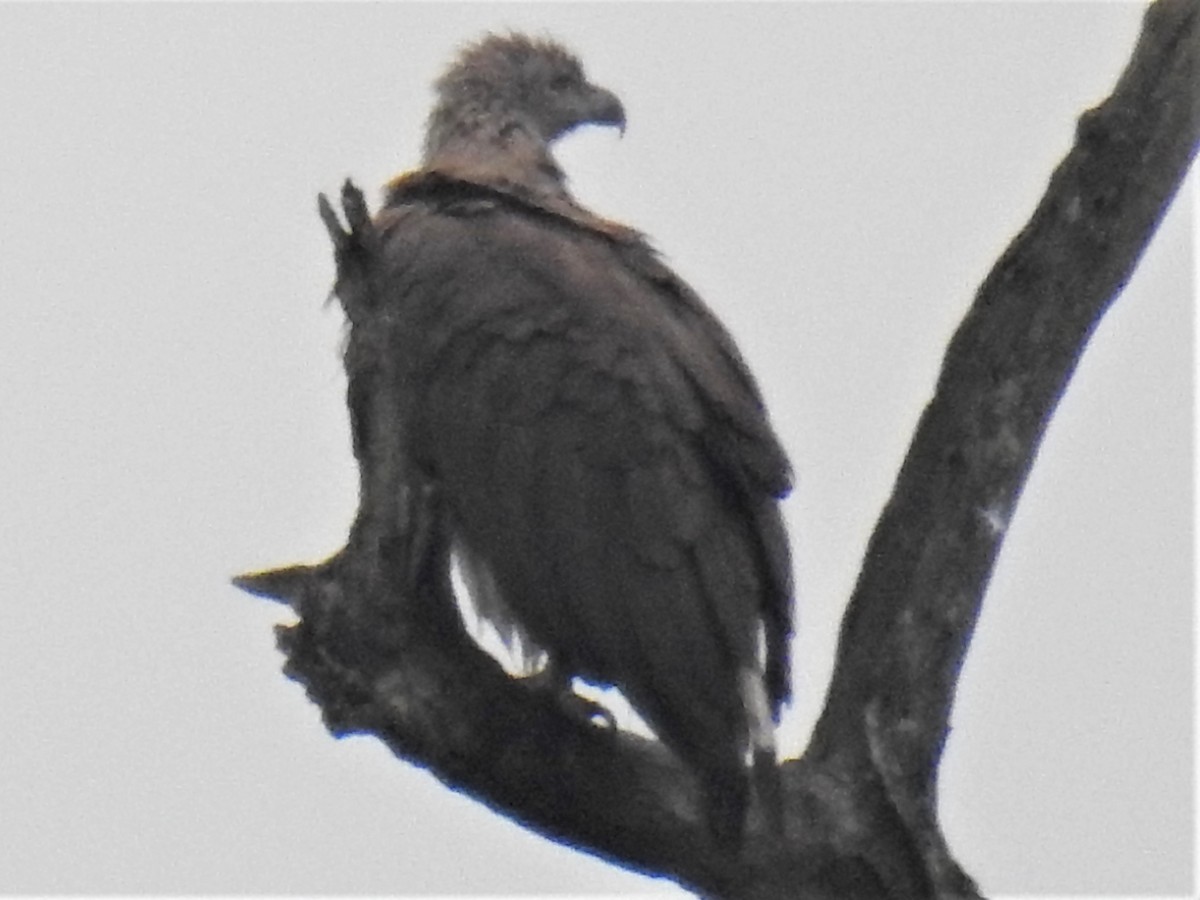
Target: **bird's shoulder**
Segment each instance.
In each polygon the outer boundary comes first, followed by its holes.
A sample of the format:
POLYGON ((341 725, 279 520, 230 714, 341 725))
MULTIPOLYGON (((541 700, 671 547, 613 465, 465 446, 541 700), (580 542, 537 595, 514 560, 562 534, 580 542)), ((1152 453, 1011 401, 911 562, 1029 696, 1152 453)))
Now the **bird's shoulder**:
POLYGON ((439 216, 468 220, 479 217, 521 219, 540 225, 544 230, 561 234, 580 233, 628 246, 648 245, 640 232, 621 223, 599 216, 576 203, 569 194, 557 187, 553 178, 543 183, 527 177, 515 177, 502 169, 490 170, 471 167, 460 171, 451 163, 401 174, 389 182, 385 189, 385 204, 378 217, 378 224, 385 228, 395 227, 407 218, 439 216))
MULTIPOLYGON (((376 221, 397 271, 405 270, 402 293, 423 309, 413 320, 425 338, 421 353, 434 360, 460 359, 462 365, 476 365, 483 348, 501 342, 496 351, 510 363, 496 369, 519 382, 538 383, 524 371, 536 361, 539 375, 548 367, 538 354, 552 354, 577 377, 635 383, 647 408, 673 409, 675 421, 694 427, 702 421, 727 423, 731 445, 720 452, 754 471, 752 478, 775 494, 785 493, 791 483, 789 466, 768 421, 759 389, 730 334, 699 296, 662 259, 640 232, 600 217, 566 199, 559 203, 425 168, 393 180, 376 221)), ((568 391, 571 380, 558 381, 553 391, 568 391)))
POLYGON ((570 199, 452 176, 439 169, 423 169, 390 182, 385 203, 374 219, 393 288, 389 293, 395 303, 408 306, 408 313, 440 330, 482 327, 501 334, 508 322, 522 341, 534 323, 559 323, 563 328, 546 328, 547 334, 570 327, 575 337, 623 335, 625 343, 652 344, 670 312, 637 260, 653 252, 638 232, 589 213, 570 199))

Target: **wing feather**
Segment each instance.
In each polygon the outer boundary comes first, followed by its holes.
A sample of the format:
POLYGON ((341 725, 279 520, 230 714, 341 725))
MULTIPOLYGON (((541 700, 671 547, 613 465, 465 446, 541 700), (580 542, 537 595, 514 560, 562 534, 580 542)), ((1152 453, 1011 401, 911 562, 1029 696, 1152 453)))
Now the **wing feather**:
POLYGON ((405 245, 421 244, 394 276, 402 285, 412 393, 411 438, 413 455, 439 485, 460 539, 485 561, 505 600, 535 642, 587 678, 618 685, 667 741, 714 770, 738 764, 747 715, 738 689, 743 669, 757 665, 759 625, 766 631, 768 692, 776 710, 785 697, 791 610, 790 562, 776 499, 790 484, 786 459, 768 423, 756 388, 731 340, 701 302, 647 251, 499 207, 485 214, 405 216, 405 245))

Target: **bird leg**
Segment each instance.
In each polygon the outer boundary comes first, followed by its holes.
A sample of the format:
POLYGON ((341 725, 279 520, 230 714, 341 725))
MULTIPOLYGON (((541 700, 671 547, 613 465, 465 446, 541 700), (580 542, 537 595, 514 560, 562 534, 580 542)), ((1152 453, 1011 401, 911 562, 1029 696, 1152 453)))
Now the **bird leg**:
POLYGON ((523 676, 520 680, 532 690, 552 697, 561 709, 568 717, 591 726, 595 725, 616 731, 617 723, 612 713, 600 703, 581 696, 574 692, 572 684, 572 675, 551 656, 542 668, 531 675, 523 676))

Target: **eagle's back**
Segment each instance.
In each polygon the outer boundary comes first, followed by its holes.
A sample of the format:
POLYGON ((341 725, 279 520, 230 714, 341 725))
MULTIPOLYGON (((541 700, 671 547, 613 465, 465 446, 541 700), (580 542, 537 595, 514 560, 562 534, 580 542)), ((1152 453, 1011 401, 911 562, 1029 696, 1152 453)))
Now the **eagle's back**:
POLYGON ((771 711, 786 699, 792 600, 788 551, 777 502, 788 486, 787 461, 767 421, 757 390, 727 334, 700 302, 635 236, 607 234, 490 191, 463 185, 425 185, 409 193, 398 191, 378 219, 385 247, 387 313, 404 380, 406 442, 412 459, 436 486, 456 540, 492 583, 520 628, 570 672, 619 687, 668 745, 709 774, 741 771, 748 717, 738 678, 745 668, 758 668, 760 624, 765 633, 771 711))

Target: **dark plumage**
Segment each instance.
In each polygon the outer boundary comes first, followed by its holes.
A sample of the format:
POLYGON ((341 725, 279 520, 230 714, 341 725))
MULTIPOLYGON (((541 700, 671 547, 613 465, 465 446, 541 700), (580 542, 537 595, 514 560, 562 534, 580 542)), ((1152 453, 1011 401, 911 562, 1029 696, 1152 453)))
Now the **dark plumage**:
POLYGON ((549 148, 555 139, 582 123, 624 126, 624 112, 616 96, 587 82, 577 59, 555 42, 493 35, 467 48, 439 81, 421 168, 394 180, 377 222, 389 267, 378 294, 386 300, 368 331, 353 322, 348 351, 356 429, 370 428, 361 381, 373 377, 354 362, 386 327, 388 354, 403 389, 406 455, 435 488, 478 607, 504 631, 515 628, 548 654, 559 672, 618 686, 666 744, 699 776, 711 825, 721 839, 736 841, 743 827, 750 782, 745 755, 753 748, 761 784, 775 779, 772 721, 788 697, 792 598, 789 552, 777 501, 790 490, 788 464, 766 417, 758 390, 727 332, 693 292, 665 267, 637 232, 594 215, 573 202, 549 148))

